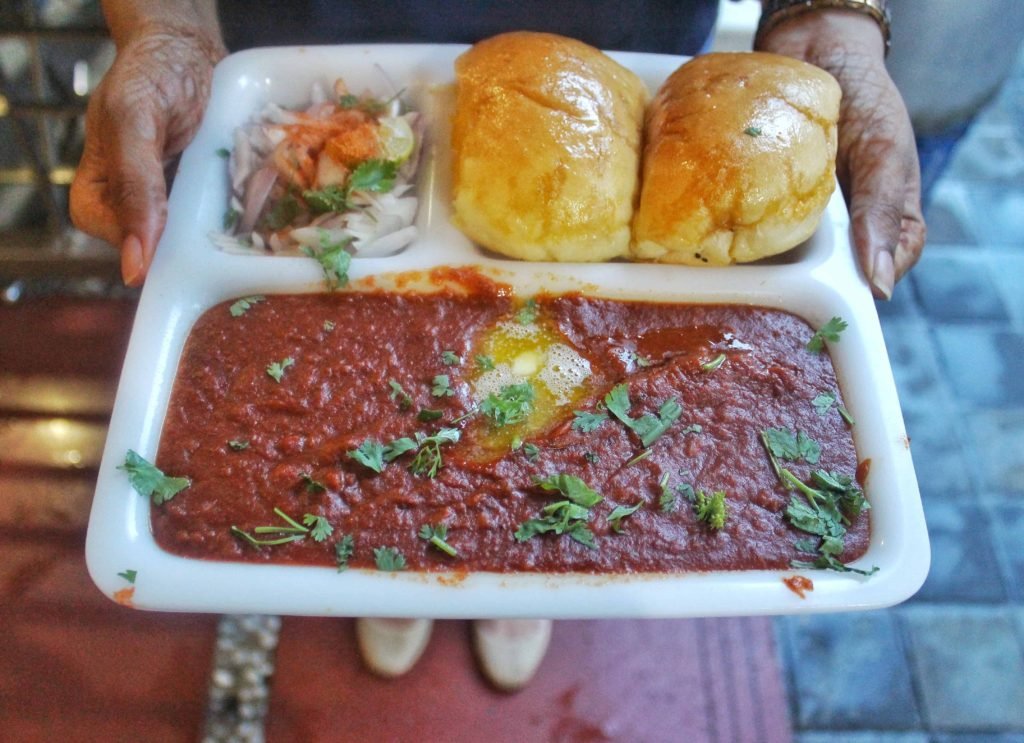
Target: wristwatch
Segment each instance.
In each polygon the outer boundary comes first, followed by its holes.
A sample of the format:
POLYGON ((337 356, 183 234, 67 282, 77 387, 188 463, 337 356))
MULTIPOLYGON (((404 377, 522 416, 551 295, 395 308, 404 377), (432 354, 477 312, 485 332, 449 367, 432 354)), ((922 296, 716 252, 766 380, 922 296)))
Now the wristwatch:
POLYGON ((870 16, 878 23, 884 37, 886 53, 889 51, 891 39, 891 19, 887 0, 762 0, 762 11, 755 39, 755 44, 772 29, 783 21, 810 11, 826 9, 838 9, 854 11, 870 16))

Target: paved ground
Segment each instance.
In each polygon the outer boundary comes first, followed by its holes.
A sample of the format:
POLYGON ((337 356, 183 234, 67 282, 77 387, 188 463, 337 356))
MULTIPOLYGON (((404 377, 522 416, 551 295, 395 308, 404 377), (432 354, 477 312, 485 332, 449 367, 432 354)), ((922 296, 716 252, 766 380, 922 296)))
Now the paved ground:
POLYGON ((962 743, 1024 741, 1024 54, 999 98, 982 114, 958 148, 948 171, 937 185, 928 211, 929 239, 924 257, 888 304, 878 305, 909 433, 932 543, 932 572, 920 593, 902 606, 887 611, 776 620, 776 631, 788 681, 792 723, 802 743, 880 741, 962 743))

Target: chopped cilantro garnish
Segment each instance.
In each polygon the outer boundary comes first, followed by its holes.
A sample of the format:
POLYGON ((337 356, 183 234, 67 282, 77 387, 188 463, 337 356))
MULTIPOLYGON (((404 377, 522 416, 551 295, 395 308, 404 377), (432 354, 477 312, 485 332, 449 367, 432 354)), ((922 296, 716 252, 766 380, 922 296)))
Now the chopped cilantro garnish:
POLYGON ((642 452, 626 462, 625 466, 630 466, 650 457, 652 453, 651 449, 646 449, 642 451, 642 452))
POLYGON ((489 371, 494 369, 495 365, 493 360, 490 356, 479 354, 475 356, 475 360, 477 367, 480 371, 489 371))
POLYGON ((345 109, 357 107, 360 101, 359 97, 354 94, 348 93, 339 96, 338 103, 339 107, 345 109))
POLYGON ((677 498, 674 492, 669 487, 669 476, 666 472, 659 482, 661 493, 659 497, 659 506, 662 513, 670 513, 676 511, 678 506, 677 498))
POLYGON ((324 320, 322 326, 322 327, 325 332, 329 332, 334 330, 336 326, 335 322, 328 320, 324 320))
POLYGON ((236 225, 241 214, 237 209, 230 208, 225 211, 222 220, 222 229, 227 232, 233 230, 236 225))
POLYGON ((230 157, 230 151, 226 148, 222 147, 215 150, 215 154, 219 157, 226 159, 230 157))
POLYGON ((697 518, 706 523, 712 528, 718 530, 723 529, 727 515, 727 510, 724 491, 716 491, 709 496, 705 494, 703 490, 698 490, 696 494, 695 507, 697 518))
POLYGON ((137 575, 137 571, 133 569, 128 569, 124 571, 117 573, 118 577, 122 578, 131 584, 135 583, 137 575))
POLYGON ((256 304, 265 301, 266 297, 262 295, 253 295, 251 296, 239 299, 229 306, 229 312, 232 317, 239 317, 244 314, 256 304))
POLYGON ((603 423, 608 420, 608 416, 606 412, 602 410, 597 412, 590 412, 575 410, 574 412, 574 419, 571 425, 572 429, 577 430, 583 433, 588 433, 594 431, 603 423))
POLYGON ((545 490, 559 492, 575 504, 588 508, 592 507, 602 500, 602 496, 588 486, 580 478, 563 473, 542 478, 535 478, 535 484, 545 490))
POLYGON ((337 543, 335 543, 335 554, 338 572, 344 572, 348 567, 348 562, 354 551, 354 537, 350 534, 343 534, 337 543))
POLYGON ((520 324, 527 325, 534 323, 537 319, 538 313, 537 303, 534 299, 530 299, 516 312, 516 319, 520 324))
POLYGON ((349 191, 355 191, 388 192, 393 188, 399 168, 398 162, 376 159, 371 159, 363 162, 352 171, 347 184, 349 191))
POLYGON ((255 537, 247 532, 233 525, 230 528, 231 533, 243 539, 256 549, 266 546, 275 546, 302 540, 310 533, 310 529, 300 524, 279 509, 275 507, 273 512, 287 525, 283 526, 257 526, 252 531, 257 535, 269 534, 280 535, 269 539, 255 537))
POLYGON ((745 134, 752 137, 757 137, 761 135, 762 131, 759 127, 749 126, 744 131, 745 134))
POLYGON ((827 414, 836 400, 836 396, 830 392, 824 392, 819 394, 812 400, 812 404, 819 415, 823 416, 827 414))
POLYGON ((333 532, 333 528, 326 518, 322 516, 307 513, 303 517, 303 524, 310 528, 310 536, 318 543, 325 541, 333 532))
POLYGON ((242 451, 246 449, 250 446, 250 442, 247 440, 241 440, 233 439, 228 441, 228 445, 231 450, 236 451, 242 451))
POLYGON ((628 357, 629 361, 638 368, 645 368, 650 367, 653 363, 650 358, 641 356, 634 350, 630 350, 628 357))
POLYGON ((840 415, 846 423, 850 426, 855 426, 855 420, 846 408, 842 406, 838 406, 838 411, 840 415))
POLYGON ((338 288, 346 286, 349 280, 348 273, 351 264, 352 256, 348 249, 352 241, 352 237, 347 237, 335 243, 327 243, 322 239, 320 249, 316 250, 308 246, 304 248, 303 252, 320 263, 324 275, 327 288, 332 291, 338 288))
POLYGON ((262 219, 263 224, 271 230, 275 231, 280 230, 290 225, 298 215, 299 211, 299 203, 292 194, 287 194, 275 202, 271 208, 262 219))
POLYGON ((124 464, 117 468, 128 473, 130 483, 137 492, 144 497, 149 497, 155 505, 160 505, 172 499, 181 491, 190 486, 191 482, 187 477, 171 477, 166 475, 159 469, 132 450, 128 450, 124 464))
POLYGON ((448 528, 444 523, 435 525, 424 524, 419 531, 419 536, 439 550, 452 557, 458 557, 457 551, 446 541, 448 528))
POLYGON ((348 190, 338 185, 331 185, 319 190, 307 190, 303 192, 303 198, 310 210, 315 213, 338 212, 343 212, 349 209, 348 196, 348 190))
POLYGON ((325 492, 328 488, 321 482, 316 480, 308 473, 302 473, 300 477, 305 487, 307 493, 325 492))
POLYGON ((812 336, 806 344, 807 350, 813 353, 821 353, 825 347, 825 341, 836 342, 840 341, 839 334, 848 327, 848 324, 838 316, 832 318, 816 332, 812 336))
POLYGON ((436 375, 432 380, 432 385, 431 394, 435 397, 449 397, 454 395, 454 391, 450 385, 450 379, 448 375, 445 374, 441 375, 436 375))
POLYGON ((623 528, 622 524, 622 520, 630 516, 642 506, 642 501, 641 501, 632 506, 618 506, 614 508, 608 517, 609 526, 617 533, 622 533, 623 528))
POLYGON ((717 370, 726 360, 726 354, 721 353, 710 361, 701 365, 701 369, 706 372, 711 372, 717 370))
POLYGON ((389 379, 389 385, 391 389, 390 399, 398 401, 400 410, 408 410, 414 403, 413 399, 399 383, 393 379, 389 379))
POLYGON ((453 428, 442 428, 434 434, 429 436, 421 432, 416 432, 415 438, 403 437, 393 441, 384 447, 383 456, 384 461, 390 462, 406 453, 415 451, 416 455, 408 468, 416 475, 425 475, 430 478, 434 478, 443 465, 441 445, 459 442, 460 430, 453 428))
POLYGON ((287 357, 279 362, 273 362, 267 365, 266 370, 267 374, 278 383, 280 383, 286 369, 295 363, 291 357, 287 357))
POLYGON ((662 403, 657 416, 648 413, 637 419, 632 419, 628 413, 631 405, 627 384, 618 384, 605 396, 604 401, 608 411, 638 435, 644 447, 648 447, 658 438, 678 419, 682 412, 682 408, 675 399, 669 399, 662 403))
POLYGON ((450 350, 445 350, 442 354, 442 363, 447 366, 456 366, 462 364, 462 358, 454 352, 450 350))
POLYGON ((400 571, 406 569, 406 561, 403 555, 395 547, 379 547, 374 549, 374 556, 376 567, 382 571, 400 571))
POLYGON ((535 393, 531 384, 526 382, 504 386, 498 393, 492 393, 481 403, 480 410, 491 421, 494 426, 503 426, 519 423, 526 419, 531 411, 535 393))
POLYGON ((385 447, 378 441, 371 439, 366 439, 357 448, 347 452, 347 456, 377 473, 382 471, 384 464, 384 457, 385 447))
POLYGON ((418 411, 417 420, 424 422, 431 422, 439 419, 443 417, 443 411, 435 409, 423 408, 418 411))
POLYGON ((535 462, 539 456, 541 450, 534 443, 527 443, 523 445, 523 452, 528 461, 535 462))
POLYGON ((801 430, 794 433, 788 429, 778 428, 770 428, 762 431, 762 438, 770 453, 775 457, 792 461, 803 460, 811 464, 816 464, 819 460, 821 451, 820 445, 801 430))

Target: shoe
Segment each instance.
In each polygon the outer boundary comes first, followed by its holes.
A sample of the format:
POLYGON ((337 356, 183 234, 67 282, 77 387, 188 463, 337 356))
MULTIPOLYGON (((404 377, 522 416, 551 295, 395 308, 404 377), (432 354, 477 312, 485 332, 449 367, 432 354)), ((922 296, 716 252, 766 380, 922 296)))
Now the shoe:
POLYGON ((402 675, 411 669, 422 655, 428 643, 432 627, 433 620, 427 619, 358 618, 356 622, 356 632, 358 644, 363 661, 369 670, 377 675, 387 678, 392 678, 402 675))
POLYGON ((545 654, 550 641, 552 626, 551 620, 478 620, 473 622, 473 644, 482 671, 489 681, 500 691, 513 692, 525 687, 534 676, 545 654))

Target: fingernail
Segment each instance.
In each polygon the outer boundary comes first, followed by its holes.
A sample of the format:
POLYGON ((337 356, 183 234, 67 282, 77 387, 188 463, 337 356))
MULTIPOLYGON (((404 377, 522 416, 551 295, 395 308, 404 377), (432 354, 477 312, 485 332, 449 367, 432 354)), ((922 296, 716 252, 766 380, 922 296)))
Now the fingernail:
POLYGON ((887 251, 883 250, 877 254, 874 262, 871 280, 871 285, 880 296, 887 300, 891 298, 894 286, 895 274, 892 254, 887 251))
POLYGON ((138 284, 144 269, 142 244, 135 235, 129 235, 123 242, 121 250, 121 261, 122 277, 125 284, 129 286, 134 286, 138 284))

